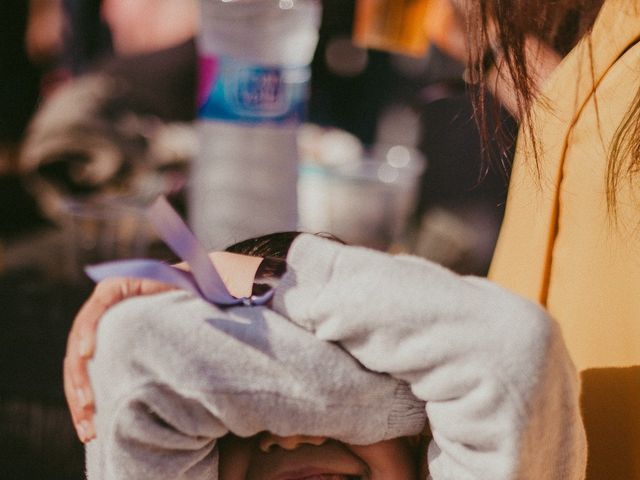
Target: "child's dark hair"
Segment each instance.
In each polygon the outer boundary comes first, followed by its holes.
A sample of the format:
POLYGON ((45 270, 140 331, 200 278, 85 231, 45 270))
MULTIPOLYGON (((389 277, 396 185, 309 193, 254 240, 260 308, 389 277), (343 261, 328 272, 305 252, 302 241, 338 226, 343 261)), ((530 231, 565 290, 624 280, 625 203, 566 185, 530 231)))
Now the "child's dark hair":
MULTIPOLYGON (((282 277, 286 271, 286 263, 285 259, 293 242, 302 232, 294 231, 280 232, 264 235, 239 242, 226 248, 227 252, 260 257, 264 258, 259 267, 255 276, 255 280, 260 282, 254 282, 252 294, 259 295, 263 293, 269 288, 273 287, 276 281, 282 277)), ((330 234, 321 233, 316 235, 341 243, 345 243, 336 237, 330 234)))

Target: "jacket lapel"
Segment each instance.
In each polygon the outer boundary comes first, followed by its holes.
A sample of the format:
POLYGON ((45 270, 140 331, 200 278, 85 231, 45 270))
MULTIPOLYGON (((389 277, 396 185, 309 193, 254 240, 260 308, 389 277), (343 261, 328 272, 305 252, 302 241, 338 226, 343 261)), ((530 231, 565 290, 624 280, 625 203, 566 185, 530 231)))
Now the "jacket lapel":
POLYGON ((518 293, 542 304, 546 302, 554 240, 557 229, 559 198, 564 160, 573 126, 587 103, 593 99, 593 90, 615 62, 640 37, 640 0, 607 0, 603 6, 590 35, 584 38, 556 69, 547 81, 533 111, 533 122, 537 134, 540 166, 536 167, 531 144, 520 132, 510 184, 505 217, 489 274, 491 279, 518 293))

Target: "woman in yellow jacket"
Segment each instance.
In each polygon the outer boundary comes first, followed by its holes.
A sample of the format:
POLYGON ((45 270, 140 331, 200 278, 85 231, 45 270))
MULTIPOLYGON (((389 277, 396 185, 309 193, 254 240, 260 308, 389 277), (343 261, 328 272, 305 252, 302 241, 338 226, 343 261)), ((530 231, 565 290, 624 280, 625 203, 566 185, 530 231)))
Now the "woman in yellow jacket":
MULTIPOLYGON (((640 159, 640 0, 574 0, 555 2, 484 0, 469 3, 472 32, 490 32, 498 55, 496 63, 506 78, 515 78, 516 105, 523 120, 511 181, 506 214, 489 277, 514 291, 544 305, 560 323, 572 357, 582 373, 582 404, 589 442, 588 479, 593 480, 640 480, 640 299, 640 159), (529 62, 522 61, 527 35, 534 35, 550 45, 561 46, 570 27, 586 33, 537 90, 529 62), (482 7, 490 8, 495 23, 481 22, 482 7)), ((487 41, 478 41, 471 49, 477 65, 487 41)))

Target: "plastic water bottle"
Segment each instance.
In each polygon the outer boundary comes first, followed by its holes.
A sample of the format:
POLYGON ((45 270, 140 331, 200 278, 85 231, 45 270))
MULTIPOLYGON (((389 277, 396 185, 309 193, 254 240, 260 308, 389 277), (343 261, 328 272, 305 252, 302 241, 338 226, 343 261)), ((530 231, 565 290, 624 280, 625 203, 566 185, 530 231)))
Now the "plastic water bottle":
POLYGON ((298 160, 296 134, 305 112, 310 74, 309 64, 316 48, 321 13, 320 0, 200 0, 201 24, 198 45, 200 64, 199 112, 198 129, 200 152, 192 165, 189 205, 191 227, 207 248, 220 248, 234 242, 262 234, 295 229, 297 225, 297 182, 298 160))

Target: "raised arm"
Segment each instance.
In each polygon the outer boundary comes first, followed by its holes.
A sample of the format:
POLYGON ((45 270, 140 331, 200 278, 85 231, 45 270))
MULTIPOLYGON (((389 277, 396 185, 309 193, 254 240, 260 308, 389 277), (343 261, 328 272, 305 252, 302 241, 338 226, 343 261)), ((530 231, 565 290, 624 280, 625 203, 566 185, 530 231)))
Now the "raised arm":
POLYGON ((344 246, 305 234, 295 241, 287 258, 289 269, 278 288, 274 301, 274 309, 315 334, 319 339, 337 342, 368 369, 389 374, 410 383, 413 393, 425 401, 433 437, 428 454, 430 474, 433 479, 559 479, 583 479, 585 467, 585 440, 578 407, 579 386, 576 372, 564 346, 558 326, 541 308, 482 279, 460 277, 434 264, 411 257, 394 257, 364 249, 344 246))
POLYGON ((236 308, 223 311, 183 292, 172 292, 154 296, 140 297, 123 302, 108 311, 99 326, 95 356, 90 365, 90 374, 96 398, 96 418, 97 438, 87 446, 88 479, 216 480, 217 476, 217 439, 229 432, 245 437, 268 431, 280 436, 297 434, 355 440, 361 444, 418 433, 425 423, 424 404, 411 395, 406 384, 389 376, 369 372, 339 347, 322 341, 267 308, 236 308))

